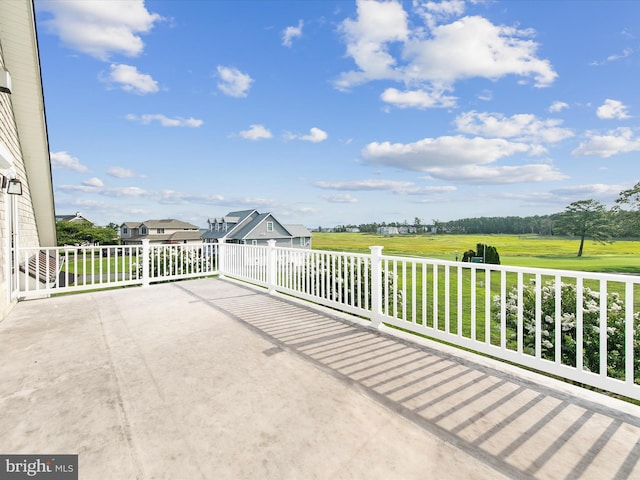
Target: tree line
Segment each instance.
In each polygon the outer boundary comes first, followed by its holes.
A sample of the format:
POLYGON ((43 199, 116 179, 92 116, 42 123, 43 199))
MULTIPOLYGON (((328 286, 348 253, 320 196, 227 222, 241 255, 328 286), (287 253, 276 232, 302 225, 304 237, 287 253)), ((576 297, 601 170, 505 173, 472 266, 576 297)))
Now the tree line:
POLYGON ((640 238, 640 181, 632 188, 621 192, 613 207, 608 208, 600 202, 593 199, 576 201, 567 206, 564 211, 550 215, 491 217, 482 217, 466 218, 450 221, 441 221, 434 219, 431 224, 426 224, 416 216, 412 225, 408 221, 384 223, 374 223, 338 226, 334 231, 349 231, 356 228, 361 232, 376 233, 379 227, 389 226, 398 227, 412 227, 408 233, 457 234, 531 234, 545 236, 557 235, 566 236, 574 236, 581 240, 577 256, 582 256, 585 238, 590 238, 599 242, 607 242, 614 238, 640 238))

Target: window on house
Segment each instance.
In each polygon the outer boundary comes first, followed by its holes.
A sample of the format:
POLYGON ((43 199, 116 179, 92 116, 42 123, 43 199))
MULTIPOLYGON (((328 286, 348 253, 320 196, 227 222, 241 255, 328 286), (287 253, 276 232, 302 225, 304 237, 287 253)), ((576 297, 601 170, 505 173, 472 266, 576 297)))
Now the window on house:
POLYGON ((274 230, 274 223, 272 222, 267 222, 266 226, 267 232, 273 232, 274 230))
POLYGON ((163 228, 160 228, 156 229, 156 234, 164 234, 164 230, 163 228))
POLYGON ((140 230, 141 235, 147 235, 148 231, 146 227, 142 227, 140 230))
POLYGON ((123 227, 122 230, 122 234, 124 235, 128 235, 128 229, 127 227, 123 227))
POLYGON ((303 237, 299 237, 299 242, 301 246, 305 246, 306 242, 305 244, 305 238, 303 237))
POLYGON ((253 241, 252 239, 252 245, 257 245, 258 243, 258 241, 254 239, 253 241))

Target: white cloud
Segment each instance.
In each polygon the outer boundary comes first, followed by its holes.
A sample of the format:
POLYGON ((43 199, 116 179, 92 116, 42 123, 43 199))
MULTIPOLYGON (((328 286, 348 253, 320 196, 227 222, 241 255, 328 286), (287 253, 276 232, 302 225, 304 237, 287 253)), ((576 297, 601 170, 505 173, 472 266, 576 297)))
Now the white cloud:
POLYGON ((250 140, 269 139, 273 136, 271 132, 266 128, 262 125, 256 124, 252 124, 248 130, 242 131, 238 134, 241 138, 250 140))
POLYGON ((53 16, 41 22, 48 30, 56 34, 66 46, 102 60, 108 60, 111 55, 117 53, 132 57, 140 55, 145 47, 140 34, 149 33, 155 24, 163 19, 160 15, 149 12, 144 5, 144 0, 68 0, 64 1, 45 1, 37 2, 38 10, 50 12, 53 16))
POLYGON ((100 189, 94 186, 86 185, 60 185, 55 187, 58 190, 69 192, 74 192, 93 193, 100 192, 100 189))
POLYGON ((389 191, 396 194, 419 195, 431 195, 451 192, 457 189, 453 186, 416 186, 415 182, 409 181, 383 180, 377 179, 368 179, 364 180, 339 182, 332 182, 322 181, 314 182, 313 185, 322 189, 344 191, 389 191))
POLYGON ((615 155, 629 152, 640 151, 640 138, 634 137, 633 133, 631 129, 622 127, 612 131, 605 135, 599 135, 592 132, 587 132, 588 141, 582 143, 570 153, 574 156, 598 156, 603 158, 607 158, 615 155))
POLYGON ((110 74, 103 80, 119 84, 122 89, 127 92, 134 93, 142 95, 150 93, 155 93, 159 91, 158 83, 149 75, 138 72, 137 68, 133 66, 121 64, 110 64, 110 74))
POLYGON ((444 95, 443 91, 437 91, 433 90, 429 92, 424 90, 415 90, 402 92, 394 88, 387 88, 381 95, 381 99, 385 102, 393 105, 399 108, 416 108, 420 109, 435 108, 448 108, 456 106, 457 99, 456 97, 444 95))
POLYGON ((604 197, 617 198, 622 190, 627 188, 621 185, 599 184, 588 184, 586 185, 577 185, 554 189, 550 192, 556 195, 566 195, 574 197, 590 198, 593 197, 604 197))
POLYGON ((83 185, 96 188, 101 188, 105 185, 104 184, 100 179, 96 177, 93 177, 89 179, 82 182, 83 185))
POLYGON ((357 203, 358 201, 356 198, 349 194, 337 194, 333 195, 323 195, 320 197, 331 203, 357 203))
POLYGON ((234 97, 246 97, 253 81, 255 81, 247 74, 243 73, 238 69, 230 67, 218 66, 217 68, 218 76, 220 80, 217 85, 218 89, 227 95, 234 97))
POLYGON ((292 47, 292 40, 295 38, 299 38, 302 34, 302 30, 304 23, 302 20, 299 20, 297 27, 291 26, 286 27, 283 32, 282 41, 283 46, 292 47))
POLYGON ((449 85, 461 79, 476 77, 495 79, 508 75, 516 75, 522 77, 534 77, 536 87, 549 86, 557 77, 548 60, 539 59, 536 55, 537 44, 529 38, 531 32, 504 26, 496 26, 483 17, 472 16, 462 18, 450 24, 437 26, 432 31, 432 37, 426 40, 415 40, 407 44, 403 54, 412 59, 410 66, 407 70, 407 77, 416 80, 424 80, 449 85))
POLYGON ((452 168, 442 167, 435 167, 428 170, 431 176, 438 179, 448 181, 454 181, 462 183, 485 184, 510 184, 532 182, 554 181, 566 179, 568 176, 559 171, 552 166, 547 164, 528 164, 530 165, 507 166, 468 165, 452 168))
POLYGON ((427 25, 432 29, 437 23, 455 16, 459 16, 463 14, 466 8, 465 0, 444 0, 439 2, 430 1, 418 6, 418 13, 423 16, 427 25))
POLYGON ((68 169, 79 172, 85 172, 89 170, 86 166, 81 164, 78 158, 72 156, 65 151, 61 151, 59 152, 51 152, 50 154, 51 164, 52 168, 63 168, 68 169))
POLYGON ((357 5, 357 20, 345 19, 341 25, 340 29, 344 36, 347 47, 347 54, 354 60, 360 71, 343 73, 335 85, 340 89, 346 89, 357 84, 376 79, 401 78, 400 72, 395 69, 396 61, 388 50, 388 43, 392 42, 407 41, 409 33, 407 22, 407 14, 397 1, 383 2, 367 0, 358 0, 357 5))
POLYGON ((301 140, 316 143, 322 142, 328 138, 328 134, 324 131, 316 127, 312 127, 309 134, 296 137, 301 140))
POLYGON ((464 9, 463 3, 454 1, 438 4, 431 2, 416 6, 425 20, 428 31, 418 25, 410 31, 406 12, 399 1, 387 1, 359 0, 356 19, 346 19, 341 26, 349 56, 356 62, 357 70, 342 73, 335 83, 336 88, 344 90, 369 81, 382 79, 401 81, 406 84, 423 86, 428 85, 432 88, 451 89, 457 81, 475 77, 498 79, 508 75, 514 75, 523 79, 532 78, 536 87, 550 86, 557 76, 549 61, 537 57, 538 44, 532 40, 533 30, 494 25, 486 18, 478 16, 466 16, 448 24, 436 25, 435 20, 461 14, 464 9))
POLYGON ((161 114, 144 114, 139 116, 134 114, 127 114, 126 119, 130 121, 135 121, 145 125, 147 125, 155 121, 159 122, 164 127, 181 127, 198 128, 204 123, 203 120, 193 118, 193 117, 186 118, 180 117, 171 118, 161 114))
POLYGON ((118 187, 120 188, 105 189, 103 193, 108 196, 117 197, 145 197, 150 195, 148 191, 138 187, 118 187))
POLYGON ((111 167, 107 170, 107 174, 114 177, 119 178, 133 178, 139 176, 134 172, 132 170, 121 167, 111 167))
POLYGON ((630 117, 627 111, 627 107, 621 102, 617 100, 606 99, 603 105, 598 108, 596 113, 599 118, 604 119, 626 119, 630 118, 630 117))
POLYGON ((337 190, 356 191, 376 191, 380 190, 393 191, 400 191, 409 187, 413 187, 416 183, 408 181, 382 180, 378 179, 367 179, 367 180, 336 182, 318 181, 313 183, 314 186, 323 189, 337 190))
POLYGON ((454 121, 459 132, 489 137, 512 138, 522 141, 529 141, 549 143, 557 142, 575 135, 571 130, 560 127, 562 120, 554 119, 541 120, 531 114, 516 114, 510 117, 497 113, 488 113, 472 111, 460 114, 454 121))
POLYGON ((550 107, 549 106, 548 111, 551 113, 555 113, 559 112, 564 109, 569 108, 569 106, 566 102, 558 101, 554 101, 550 107))
POLYGON ((416 142, 406 144, 385 142, 373 142, 365 146, 362 152, 362 157, 367 164, 382 165, 409 170, 430 172, 433 168, 440 167, 450 168, 455 166, 491 163, 501 158, 519 153, 540 154, 540 148, 522 143, 512 142, 498 138, 487 139, 479 137, 469 138, 462 136, 444 136, 436 138, 426 138, 416 142))
MULTIPOLYGON (((600 66, 610 62, 612 62, 629 57, 634 53, 634 49, 628 47, 624 48, 622 52, 610 55, 603 61, 592 61, 589 65, 596 66, 600 66)), ((624 30, 623 33, 624 36, 624 30)))
POLYGON ((477 98, 480 100, 487 102, 493 100, 493 92, 490 90, 485 89, 481 92, 477 94, 477 98))

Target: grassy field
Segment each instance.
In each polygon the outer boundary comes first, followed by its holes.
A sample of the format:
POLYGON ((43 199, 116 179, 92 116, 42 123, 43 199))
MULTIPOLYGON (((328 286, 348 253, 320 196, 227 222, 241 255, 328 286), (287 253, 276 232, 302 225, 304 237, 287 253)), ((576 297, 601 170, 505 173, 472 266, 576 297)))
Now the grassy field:
POLYGON ((384 246, 383 254, 392 255, 406 255, 454 260, 457 254, 460 259, 463 252, 469 249, 475 249, 478 242, 496 247, 503 265, 589 271, 594 272, 621 273, 640 274, 640 240, 623 240, 602 244, 589 240, 585 241, 583 257, 576 257, 580 240, 576 238, 543 237, 532 235, 406 235, 386 236, 362 233, 325 233, 313 232, 313 249, 323 250, 357 252, 365 253, 374 245, 384 246))

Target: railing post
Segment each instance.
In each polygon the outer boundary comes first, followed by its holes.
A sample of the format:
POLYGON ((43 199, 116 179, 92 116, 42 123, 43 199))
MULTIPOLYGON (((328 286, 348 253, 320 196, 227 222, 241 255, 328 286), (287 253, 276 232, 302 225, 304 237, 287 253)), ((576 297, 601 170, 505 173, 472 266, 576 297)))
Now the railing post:
POLYGON ((142 286, 145 287, 149 286, 150 282, 150 239, 143 239, 142 242, 142 286))
POLYGON ((218 262, 218 266, 219 278, 225 278, 225 273, 226 263, 225 259, 226 251, 225 239, 218 239, 218 243, 214 244, 217 250, 218 262))
POLYGON ((270 294, 274 293, 276 289, 277 269, 276 252, 275 248, 276 244, 275 240, 272 239, 267 241, 267 264, 266 266, 267 270, 266 275, 268 290, 270 294))
POLYGON ((384 247, 380 246, 370 246, 371 256, 371 316, 372 328, 379 329, 382 323, 382 279, 383 275, 382 268, 382 251, 384 247))

